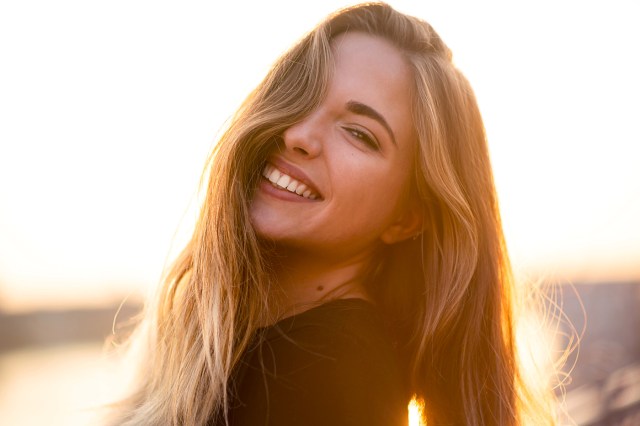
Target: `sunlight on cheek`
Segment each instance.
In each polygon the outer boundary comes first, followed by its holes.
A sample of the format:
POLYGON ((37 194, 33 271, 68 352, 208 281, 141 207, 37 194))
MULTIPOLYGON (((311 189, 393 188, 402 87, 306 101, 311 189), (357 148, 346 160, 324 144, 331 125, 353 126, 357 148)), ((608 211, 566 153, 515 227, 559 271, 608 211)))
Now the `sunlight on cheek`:
POLYGON ((408 414, 409 426, 425 426, 427 425, 426 421, 424 417, 424 403, 422 399, 417 399, 415 394, 408 406, 408 414))

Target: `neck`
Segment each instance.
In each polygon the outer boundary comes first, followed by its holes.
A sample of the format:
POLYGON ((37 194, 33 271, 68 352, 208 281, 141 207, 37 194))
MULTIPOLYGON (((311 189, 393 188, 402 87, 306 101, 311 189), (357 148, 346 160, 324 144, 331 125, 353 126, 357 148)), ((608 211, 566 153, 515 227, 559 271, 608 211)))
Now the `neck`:
POLYGON ((277 249, 272 254, 271 258, 272 272, 276 289, 273 293, 272 310, 274 314, 274 321, 303 312, 330 300, 350 298, 359 298, 370 300, 367 294, 363 280, 363 275, 372 258, 372 253, 364 253, 344 259, 326 258, 296 249, 277 249))

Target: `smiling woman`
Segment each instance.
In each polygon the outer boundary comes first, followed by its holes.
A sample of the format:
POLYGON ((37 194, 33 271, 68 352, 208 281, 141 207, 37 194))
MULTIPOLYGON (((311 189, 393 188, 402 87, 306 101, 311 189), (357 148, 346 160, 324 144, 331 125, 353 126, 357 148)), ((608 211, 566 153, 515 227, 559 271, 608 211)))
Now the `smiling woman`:
POLYGON ((513 285, 503 237, 482 121, 469 83, 452 64, 450 51, 428 23, 399 13, 384 4, 368 4, 345 9, 329 17, 284 55, 243 104, 211 156, 206 194, 192 239, 174 264, 131 342, 141 356, 134 390, 114 408, 113 424, 238 425, 406 425, 411 395, 424 400, 428 424, 508 425, 554 423, 547 401, 527 391, 515 351, 513 285))
MULTIPOLYGON (((351 32, 337 37, 332 43, 333 73, 321 103, 301 120, 286 129, 269 154, 265 171, 271 171, 269 178, 262 180, 252 202, 251 215, 254 228, 259 235, 292 250, 287 254, 298 263, 337 262, 361 271, 371 260, 379 240, 394 243, 420 232, 421 225, 416 203, 406 203, 416 146, 411 115, 411 100, 410 71, 401 52, 385 39, 358 32, 351 32), (285 189, 292 178, 306 185, 309 197, 300 197, 285 189)), ((296 282, 293 286, 300 287, 304 283, 296 282)), ((313 293, 309 301, 318 296, 313 293)), ((326 270, 333 269, 326 263, 326 270)))

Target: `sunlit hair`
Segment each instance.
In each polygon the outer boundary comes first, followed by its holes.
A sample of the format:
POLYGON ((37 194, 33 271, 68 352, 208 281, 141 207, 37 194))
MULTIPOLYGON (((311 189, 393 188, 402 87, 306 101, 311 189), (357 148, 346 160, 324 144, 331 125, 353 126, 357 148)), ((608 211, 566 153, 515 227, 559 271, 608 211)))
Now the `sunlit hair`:
POLYGON ((143 348, 135 391, 116 407, 116 424, 148 424, 201 425, 214 418, 224 419, 230 397, 228 385, 233 370, 257 329, 269 321, 270 267, 250 222, 249 207, 268 153, 282 132, 314 110, 323 100, 332 72, 331 40, 345 32, 362 32, 386 39, 403 54, 414 75, 412 110, 417 142, 412 198, 422 207, 424 226, 419 238, 384 247, 378 254, 379 266, 369 272, 368 290, 381 309, 400 353, 411 392, 424 400, 428 426, 444 424, 492 425, 553 424, 549 401, 530 391, 522 376, 516 351, 514 325, 514 284, 505 245, 482 120, 470 84, 453 65, 451 52, 428 23, 399 13, 384 4, 366 4, 343 10, 329 17, 280 58, 257 88, 249 95, 218 142, 207 169, 208 185, 193 237, 173 265, 133 339, 143 348))

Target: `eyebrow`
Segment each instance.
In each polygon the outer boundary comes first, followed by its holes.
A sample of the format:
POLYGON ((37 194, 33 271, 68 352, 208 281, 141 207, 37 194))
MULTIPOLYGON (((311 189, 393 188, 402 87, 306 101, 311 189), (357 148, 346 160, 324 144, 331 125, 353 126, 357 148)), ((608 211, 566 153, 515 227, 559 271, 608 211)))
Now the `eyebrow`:
POLYGON ((355 101, 351 100, 346 103, 346 109, 352 113, 368 117, 376 121, 382 125, 386 130, 388 132, 393 144, 397 146, 395 136, 391 128, 385 119, 381 114, 371 107, 365 104, 355 101))

